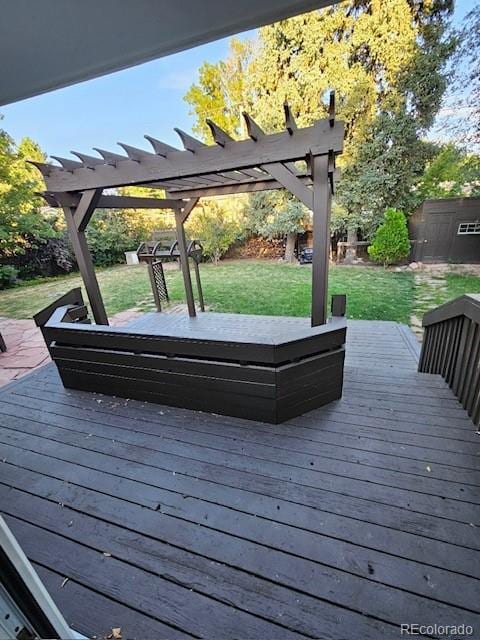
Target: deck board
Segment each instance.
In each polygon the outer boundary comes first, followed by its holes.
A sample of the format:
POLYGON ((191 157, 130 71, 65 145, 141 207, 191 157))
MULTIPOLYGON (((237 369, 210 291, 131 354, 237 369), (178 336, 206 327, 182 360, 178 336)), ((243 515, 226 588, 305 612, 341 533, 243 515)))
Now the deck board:
POLYGON ((86 635, 101 637, 120 626, 128 638, 190 637, 227 638, 398 638, 401 622, 480 625, 480 464, 480 437, 441 377, 416 373, 418 350, 408 329, 392 322, 350 321, 347 340, 344 398, 279 426, 64 389, 52 364, 0 391, 0 502, 5 518, 71 624, 86 635))

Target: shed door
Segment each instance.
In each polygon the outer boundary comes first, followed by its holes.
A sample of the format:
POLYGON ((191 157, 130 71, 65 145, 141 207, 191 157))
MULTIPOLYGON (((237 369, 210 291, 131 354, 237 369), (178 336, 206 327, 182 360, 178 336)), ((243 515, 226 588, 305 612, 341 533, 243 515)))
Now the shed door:
POLYGON ((427 261, 431 260, 442 261, 448 261, 450 255, 450 251, 453 238, 452 237, 451 222, 454 216, 454 212, 429 215, 424 225, 424 231, 423 236, 424 240, 423 247, 423 259, 427 261))

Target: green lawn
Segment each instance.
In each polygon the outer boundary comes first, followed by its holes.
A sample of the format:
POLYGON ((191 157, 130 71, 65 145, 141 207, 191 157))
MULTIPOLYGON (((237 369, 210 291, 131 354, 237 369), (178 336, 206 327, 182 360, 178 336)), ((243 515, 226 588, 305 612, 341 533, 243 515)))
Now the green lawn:
POLYGON ((415 304, 414 314, 420 319, 425 312, 455 298, 467 293, 480 293, 480 277, 464 273, 452 272, 448 272, 444 274, 417 274, 414 294, 415 304))
MULTIPOLYGON (((311 267, 305 266, 287 265, 272 261, 225 261, 217 267, 211 264, 200 265, 206 305, 213 311, 261 314, 307 316, 310 312, 311 267)), ((412 272, 385 271, 381 268, 334 266, 330 270, 330 293, 346 293, 349 318, 392 320, 408 323, 413 310, 418 304, 416 298, 423 289, 415 284, 412 272)), ((152 309, 152 300, 146 266, 140 265, 131 267, 119 266, 98 271, 98 277, 109 316, 128 308, 152 309)), ((0 316, 27 318, 73 287, 81 285, 79 275, 45 280, 0 292, 0 316)), ((444 286, 435 291, 435 300, 425 302, 428 308, 466 292, 480 292, 480 277, 446 273, 444 286)), ((183 284, 180 270, 166 270, 166 277, 172 301, 184 301, 183 284)))

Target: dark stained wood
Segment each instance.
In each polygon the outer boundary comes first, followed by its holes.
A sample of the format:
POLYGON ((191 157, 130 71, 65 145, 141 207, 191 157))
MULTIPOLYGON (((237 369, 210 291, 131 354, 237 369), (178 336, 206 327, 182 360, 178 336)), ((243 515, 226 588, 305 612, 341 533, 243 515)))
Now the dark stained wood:
POLYGON ((97 189, 93 190, 87 190, 83 192, 78 203, 75 208, 74 219, 76 227, 78 232, 84 232, 100 200, 102 193, 102 189, 97 189))
POLYGON ((260 365, 279 365, 325 351, 339 348, 345 343, 346 323, 345 318, 332 318, 328 324, 312 328, 308 319, 282 316, 260 316, 241 314, 204 313, 193 319, 184 314, 167 314, 147 313, 123 327, 104 327, 93 325, 70 324, 62 321, 66 309, 60 309, 55 311, 45 328, 49 340, 62 344, 77 345, 96 348, 100 347, 116 351, 131 351, 198 358, 229 362, 237 364, 250 363, 260 365), (136 344, 132 344, 132 338, 136 339, 136 344))
POLYGON ((193 263, 195 275, 197 291, 199 300, 200 309, 203 313, 205 310, 205 305, 201 280, 199 266, 199 261, 193 257, 193 263))
POLYGON ((136 160, 126 157, 114 165, 106 163, 104 159, 77 153, 86 166, 70 171, 51 165, 44 165, 40 167, 49 191, 65 192, 118 186, 184 178, 233 170, 243 170, 258 166, 265 162, 291 162, 297 160, 304 160, 311 151, 315 155, 328 154, 330 150, 340 154, 343 145, 344 127, 342 123, 336 121, 333 129, 329 124, 329 120, 318 120, 312 127, 294 130, 293 135, 286 132, 260 136, 257 127, 253 133, 255 139, 226 142, 223 148, 217 145, 197 149, 195 153, 177 150, 148 136, 154 146, 155 154, 140 157, 136 160))
POLYGON ((284 106, 285 124, 285 128, 287 129, 288 133, 292 135, 297 128, 297 126, 289 104, 286 101, 283 106, 284 106))
MULTIPOLYGON (((255 179, 244 175, 242 179, 237 179, 227 184, 221 184, 198 186, 184 186, 177 181, 165 185, 170 198, 180 198, 205 197, 227 195, 232 195, 246 192, 250 193, 260 191, 280 189, 284 186, 267 174, 261 177, 259 176, 255 179)), ((311 177, 297 173, 296 176, 299 181, 306 185, 311 184, 311 177)), ((160 187, 166 183, 158 183, 160 187)))
MULTIPOLYGON (((480 624, 480 546, 476 529, 480 516, 480 444, 468 418, 441 377, 416 372, 417 355, 403 327, 394 323, 358 321, 349 325, 344 398, 279 426, 65 389, 51 364, 0 391, 0 503, 6 520, 70 623, 87 636, 107 636, 112 627, 121 626, 126 637, 239 637, 264 638, 398 638, 400 623, 406 619, 439 624, 480 624)), ((304 362, 301 376, 285 372, 285 385, 299 385, 313 373, 312 364, 304 362)), ((268 384, 268 374, 260 367, 250 372, 258 384, 268 384)), ((195 371, 200 377, 207 363, 198 360, 195 371)), ((52 346, 65 358, 70 347, 52 346)), ((184 364, 177 360, 171 364, 180 375, 184 364)), ((226 362, 218 372, 232 371, 226 362)))
MULTIPOLYGON (((124 208, 155 209, 177 209, 183 206, 182 200, 176 199, 154 198, 149 197, 129 196, 101 195, 96 205, 97 208, 107 209, 111 208, 116 209, 124 208)), ((70 193, 54 193, 44 192, 42 195, 49 205, 54 207, 63 206, 77 206, 80 200, 79 194, 70 193)))
POLYGON ((314 183, 313 188, 313 249, 312 272, 312 301, 311 316, 312 326, 317 326, 326 322, 328 306, 327 302, 328 290, 328 270, 330 239, 330 224, 331 190, 328 178, 328 156, 321 155, 311 157, 312 171, 314 183))
POLYGON ((480 428, 480 296, 472 294, 462 296, 431 311, 424 316, 423 323, 425 330, 418 371, 442 375, 471 417, 474 424, 480 428))
POLYGON ((185 290, 188 312, 190 317, 194 318, 196 314, 195 304, 192 285, 189 262, 187 245, 184 224, 197 203, 199 198, 193 198, 185 205, 184 209, 175 213, 176 234, 181 267, 185 290))
POLYGON ((335 317, 344 317, 346 314, 346 294, 337 294, 332 296, 331 308, 332 316, 335 317))
MULTIPOLYGON (((284 104, 286 132, 266 134, 248 113, 242 112, 250 140, 234 140, 212 121, 206 120, 216 144, 207 145, 184 131, 176 129, 184 148, 184 152, 149 136, 145 136, 153 146, 154 154, 120 143, 127 156, 97 148, 100 158, 72 151, 82 162, 59 158, 60 166, 32 162, 42 173, 47 189, 44 195, 47 202, 63 207, 73 248, 97 324, 106 325, 108 321, 84 233, 94 211, 103 201, 106 205, 122 207, 140 205, 144 201, 149 208, 157 200, 102 196, 103 189, 133 184, 166 190, 169 198, 158 203, 164 208, 170 205, 174 208, 179 250, 189 315, 194 318, 196 314, 183 225, 199 198, 206 195, 231 194, 283 187, 313 211, 314 255, 312 269, 312 326, 324 324, 327 318, 327 296, 330 200, 334 191, 335 171, 335 156, 343 151, 344 123, 335 123, 334 97, 331 93, 328 119, 317 120, 312 127, 298 129, 289 106, 284 104), (302 161, 307 171, 298 171, 295 161, 302 161)), ((204 305, 197 264, 195 268, 202 312, 204 305)))
POLYGON ((261 128, 255 121, 247 112, 243 111, 242 115, 244 119, 247 130, 248 135, 253 141, 257 142, 265 137, 265 132, 261 128))
POLYGON ((206 122, 212 134, 215 143, 222 147, 224 147, 226 143, 234 139, 222 129, 214 122, 210 119, 207 119, 206 122))
POLYGON ((80 286, 71 290, 43 309, 33 316, 33 319, 38 327, 44 326, 56 309, 69 305, 78 306, 82 306, 84 303, 82 292, 80 286))
POLYGON ((68 230, 77 263, 84 282, 90 304, 95 321, 99 325, 108 325, 108 319, 96 276, 92 258, 88 248, 85 232, 78 229, 75 218, 75 207, 64 207, 63 209, 68 230))
POLYGON ((166 316, 156 313, 148 314, 126 327, 108 329, 76 322, 77 317, 84 320, 84 306, 72 312, 69 307, 57 308, 41 330, 66 387, 104 393, 204 411, 275 423, 284 421, 340 397, 342 392, 345 331, 345 320, 337 318, 319 328, 311 328, 305 318, 249 316, 232 314, 202 314, 200 318, 183 316, 166 316))
POLYGON ((98 638, 108 638, 112 633, 112 626, 122 628, 122 636, 134 640, 143 640, 147 638, 188 638, 192 637, 150 617, 90 589, 70 578, 64 585, 64 575, 50 570, 34 562, 34 567, 43 583, 56 603, 66 616, 69 626, 88 636, 94 628, 98 638), (71 605, 76 602, 82 602, 83 611, 71 605), (84 614, 88 610, 88 617, 84 614))
POLYGON ((281 184, 294 195, 309 209, 313 209, 313 191, 308 187, 293 173, 281 163, 267 163, 260 166, 269 173, 277 182, 281 184))

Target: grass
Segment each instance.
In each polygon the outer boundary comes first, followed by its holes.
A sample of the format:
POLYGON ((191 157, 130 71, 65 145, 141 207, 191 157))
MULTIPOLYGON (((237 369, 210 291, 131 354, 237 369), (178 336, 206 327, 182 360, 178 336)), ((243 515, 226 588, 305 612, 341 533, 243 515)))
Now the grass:
MULTIPOLYGON (((210 263, 200 266, 206 304, 211 311, 276 315, 308 316, 310 312, 311 268, 306 266, 287 265, 272 261, 225 261, 216 267, 210 263)), ((331 266, 330 270, 329 293, 346 293, 349 318, 391 320, 407 323, 417 303, 416 299, 421 293, 421 287, 415 284, 413 274, 407 271, 395 272, 372 267, 331 266)), ((120 266, 99 270, 97 274, 109 316, 129 308, 152 309, 152 297, 145 265, 134 266, 120 266)), ((15 318, 28 318, 71 288, 81 285, 81 279, 76 273, 65 277, 53 278, 0 292, 0 315, 15 318)), ((480 292, 480 277, 460 274, 446 274, 445 283, 425 304, 430 308, 466 292, 480 292)), ((180 270, 166 270, 167 282, 172 302, 184 301, 183 282, 180 270)))
POLYGON ((447 272, 443 274, 439 273, 428 274, 424 273, 417 274, 414 297, 415 303, 414 313, 419 319, 427 311, 466 293, 480 293, 480 277, 467 273, 447 272))
MULTIPOLYGON (((310 311, 311 268, 288 265, 267 261, 249 261, 226 261, 218 266, 207 264, 201 266, 202 281, 207 305, 213 311, 274 315, 308 316, 310 311)), ((407 322, 410 313, 413 284, 411 273, 395 273, 373 268, 332 267, 330 271, 330 293, 348 293, 348 312, 350 317, 368 319, 391 319, 407 322)), ((133 307, 144 309, 152 308, 152 300, 148 276, 144 265, 130 267, 120 266, 98 271, 98 277, 108 314, 112 315, 119 311, 133 307)), ((25 286, 0 292, 0 316, 26 319, 70 289, 81 285, 81 278, 75 274, 60 278, 49 279, 25 286)), ((172 301, 184 301, 183 283, 180 270, 166 270, 167 283, 172 301)))
MULTIPOLYGON (((447 294, 446 299, 449 300, 466 293, 480 294, 480 277, 476 277, 471 275, 455 273, 447 273, 445 278, 447 289, 447 294)), ((447 300, 443 300, 444 303, 447 300)))
MULTIPOLYGON (((308 316, 310 312, 311 296, 311 268, 264 261, 245 261, 243 262, 226 262, 218 266, 205 266, 202 270, 202 280, 205 298, 210 309, 214 311, 271 315, 308 316)), ((332 267, 330 271, 330 294, 339 293, 346 293, 348 297, 348 315, 353 318, 370 319, 397 319, 406 323, 409 316, 412 284, 411 274, 403 273, 385 273, 383 269, 344 267, 332 267)), ((181 283, 177 278, 171 287, 172 295, 176 297, 181 295, 181 283)))

